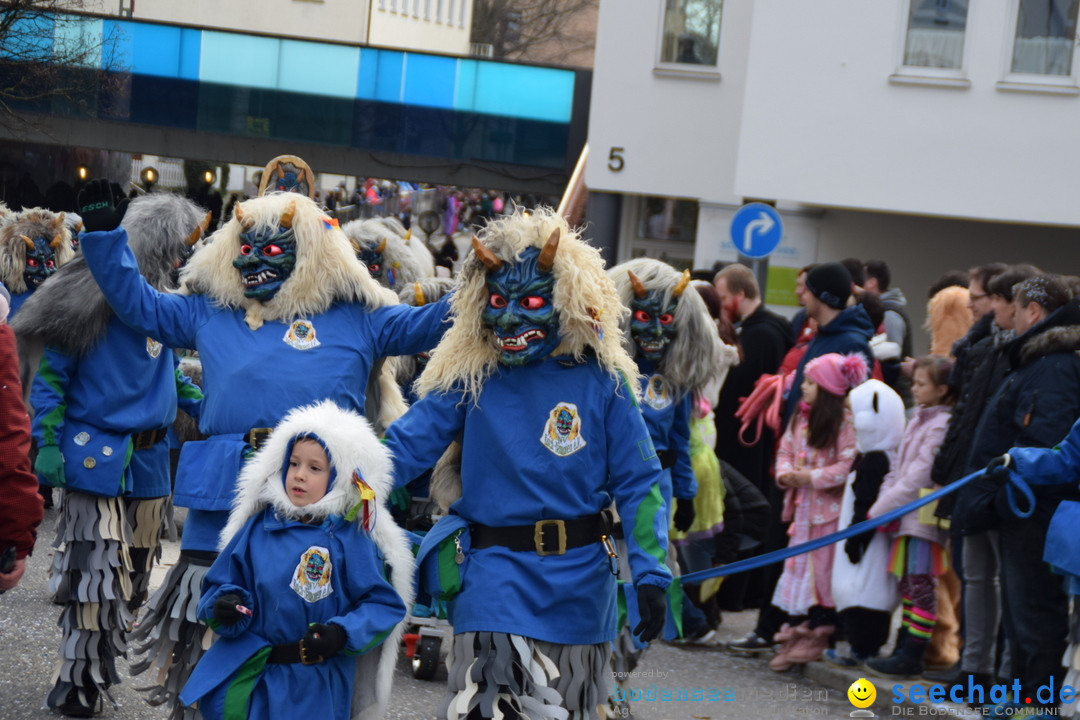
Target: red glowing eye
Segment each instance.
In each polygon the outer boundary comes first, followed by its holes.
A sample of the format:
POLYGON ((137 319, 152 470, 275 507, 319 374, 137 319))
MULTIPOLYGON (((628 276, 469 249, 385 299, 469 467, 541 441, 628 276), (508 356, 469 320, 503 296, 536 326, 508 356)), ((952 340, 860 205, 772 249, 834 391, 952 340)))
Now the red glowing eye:
POLYGON ((662 325, 667 325, 672 323, 674 319, 672 313, 665 313, 660 316, 659 320, 662 325))
POLYGON ((635 310, 633 316, 634 320, 638 322, 645 323, 650 322, 651 318, 647 311, 642 310, 635 310))
POLYGON ((271 257, 279 255, 283 253, 283 250, 279 246, 275 245, 268 245, 261 250, 265 256, 271 256, 271 257))
POLYGON ((489 299, 489 303, 491 307, 498 309, 504 308, 508 305, 506 298, 496 293, 492 293, 489 299))
POLYGON ((47 260, 45 263, 45 267, 50 269, 55 267, 55 262, 52 260, 47 260))
POLYGON ((32 267, 36 267, 40 264, 38 260, 32 258, 28 258, 26 262, 28 266, 32 267))
POLYGON ((373 274, 380 272, 381 268, 380 264, 372 264, 368 266, 369 272, 373 274))
POLYGON ((240 253, 243 255, 250 255, 253 249, 250 244, 243 244, 240 249, 240 253))
POLYGON ((543 297, 537 296, 527 296, 520 301, 521 308, 522 307, 529 310, 537 310, 543 308, 547 303, 543 297))

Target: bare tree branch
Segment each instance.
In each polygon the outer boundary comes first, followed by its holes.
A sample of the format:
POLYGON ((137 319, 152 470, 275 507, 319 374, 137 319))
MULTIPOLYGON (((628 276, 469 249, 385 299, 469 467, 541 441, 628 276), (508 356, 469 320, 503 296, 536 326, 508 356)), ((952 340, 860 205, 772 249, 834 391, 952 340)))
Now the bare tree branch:
POLYGON ((533 60, 548 59, 537 57, 535 53, 550 49, 553 59, 570 51, 591 50, 595 48, 595 23, 580 22, 589 12, 594 14, 599 0, 474 0, 473 12, 472 42, 492 44, 494 56, 498 58, 528 58, 533 60))

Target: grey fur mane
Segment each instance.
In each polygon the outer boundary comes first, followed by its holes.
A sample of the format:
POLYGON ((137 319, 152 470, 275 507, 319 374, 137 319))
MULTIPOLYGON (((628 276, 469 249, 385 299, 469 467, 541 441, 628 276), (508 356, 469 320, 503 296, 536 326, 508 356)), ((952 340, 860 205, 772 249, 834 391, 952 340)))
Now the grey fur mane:
MULTIPOLYGON (((57 348, 69 354, 81 355, 92 349, 104 334, 113 313, 92 275, 80 250, 74 260, 58 269, 24 304, 11 324, 21 343, 39 343, 57 348)), ((153 193, 132 200, 121 224, 128 233, 128 242, 138 262, 141 273, 148 283, 159 291, 166 292, 176 289, 171 275, 176 264, 183 256, 186 239, 206 214, 190 201, 177 195, 162 193, 153 193)))

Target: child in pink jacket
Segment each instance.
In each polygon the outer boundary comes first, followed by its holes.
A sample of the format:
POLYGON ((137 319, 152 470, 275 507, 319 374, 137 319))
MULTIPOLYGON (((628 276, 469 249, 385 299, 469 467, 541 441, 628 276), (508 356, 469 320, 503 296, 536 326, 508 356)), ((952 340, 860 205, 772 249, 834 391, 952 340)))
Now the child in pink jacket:
MULTIPOLYGON (((855 435, 850 412, 846 405, 847 391, 867 379, 867 365, 861 355, 829 353, 812 360, 805 367, 801 401, 780 442, 776 462, 777 485, 785 489, 782 519, 791 522, 788 531, 790 545, 800 544, 834 532, 837 528, 843 491, 855 453, 855 435)), ((786 561, 771 603, 792 617, 774 638, 780 645, 777 654, 770 662, 770 669, 782 672, 795 664, 819 659, 835 629, 836 612, 831 590, 833 547, 827 546, 814 551, 794 556, 786 561)))
MULTIPOLYGON (((871 659, 867 663, 867 670, 876 676, 891 678, 916 678, 923 673, 923 657, 935 624, 937 576, 947 570, 947 555, 945 548, 949 533, 936 524, 920 523, 917 510, 906 514, 897 522, 888 571, 898 576, 903 605, 903 617, 894 653, 891 657, 871 659)), ((949 381, 952 365, 948 359, 938 356, 927 356, 915 361, 912 389, 918 409, 906 429, 893 468, 884 480, 877 499, 868 514, 872 519, 919 498, 921 490, 935 487, 929 475, 935 456, 942 444, 951 413, 952 396, 949 381)))

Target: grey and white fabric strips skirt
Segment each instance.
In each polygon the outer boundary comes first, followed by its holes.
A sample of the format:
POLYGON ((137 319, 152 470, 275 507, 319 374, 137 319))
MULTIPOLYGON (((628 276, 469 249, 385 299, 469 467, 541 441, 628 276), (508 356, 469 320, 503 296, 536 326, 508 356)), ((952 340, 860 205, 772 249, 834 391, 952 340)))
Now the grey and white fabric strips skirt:
POLYGON ((611 676, 609 662, 611 648, 608 642, 589 645, 560 645, 511 634, 492 632, 464 632, 454 636, 447 662, 449 694, 437 717, 453 720, 484 718, 515 720, 597 720, 604 716, 598 706, 607 700, 611 676))
POLYGON ((107 688, 120 681, 115 660, 125 653, 127 646, 126 633, 134 619, 127 606, 131 593, 131 573, 133 569, 129 553, 133 533, 125 515, 125 506, 121 499, 96 496, 69 490, 64 492, 54 546, 60 548, 54 558, 50 588, 55 594, 56 603, 63 605, 59 622, 62 632, 59 664, 53 678, 54 686, 46 700, 48 706, 55 707, 63 702, 71 688, 95 687, 108 697, 107 688))

